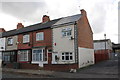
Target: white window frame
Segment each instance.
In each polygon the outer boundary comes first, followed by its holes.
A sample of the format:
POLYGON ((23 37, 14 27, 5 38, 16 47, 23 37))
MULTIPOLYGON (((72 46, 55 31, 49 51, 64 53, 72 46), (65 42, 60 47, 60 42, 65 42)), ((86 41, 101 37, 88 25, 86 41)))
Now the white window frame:
POLYGON ((8 45, 12 45, 13 43, 13 38, 8 38, 7 41, 8 45))
POLYGON ((61 60, 63 61, 73 61, 73 53, 71 52, 62 52, 62 55, 61 60), (69 57, 68 60, 66 58, 67 55, 69 57), (68 55, 65 54, 68 53, 68 55), (72 57, 72 59, 69 58, 72 57), (64 56, 64 60, 63 58, 64 56))
POLYGON ((40 61, 44 61, 44 48, 38 48, 38 49, 34 49, 32 50, 32 62, 40 62, 40 61), (35 53, 34 50, 42 50, 42 52, 41 53, 35 53), (41 59, 39 58, 39 59, 36 59, 36 58, 38 58, 37 55, 38 54, 39 57, 41 55, 41 59), (34 59, 35 58, 35 59, 34 59))
POLYGON ((19 61, 28 61, 28 58, 29 56, 28 55, 29 54, 29 50, 21 50, 21 51, 18 51, 19 61), (23 58, 23 55, 24 55, 24 58, 23 58), (22 59, 21 56, 22 56, 22 59), (26 53, 25 53, 26 52, 26 53), (25 55, 26 54, 26 55, 25 55))
POLYGON ((44 40, 44 32, 40 32, 36 33, 36 41, 39 41, 44 40))
POLYGON ((62 32, 62 37, 71 36, 72 34, 72 29, 68 27, 69 28, 63 28, 61 32, 62 32))
POLYGON ((30 42, 30 35, 28 34, 24 35, 23 36, 23 43, 27 43, 30 42))

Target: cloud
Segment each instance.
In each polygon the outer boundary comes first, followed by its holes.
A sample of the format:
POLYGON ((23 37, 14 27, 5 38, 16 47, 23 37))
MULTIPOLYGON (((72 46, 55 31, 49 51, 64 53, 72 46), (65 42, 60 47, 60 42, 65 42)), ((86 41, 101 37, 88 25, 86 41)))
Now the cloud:
MULTIPOLYGON (((2 9, 4 13, 12 16, 16 18, 22 20, 20 21, 25 21, 27 24, 27 22, 32 24, 33 23, 41 22, 41 19, 44 14, 46 14, 50 16, 51 20, 62 17, 71 16, 71 15, 80 14, 80 9, 84 9, 87 11, 88 18, 91 26, 94 33, 95 34, 102 34, 106 32, 109 34, 111 33, 110 30, 113 33, 115 33, 116 27, 112 27, 112 26, 116 26, 117 22, 116 19, 117 21, 116 15, 117 17, 116 11, 119 9, 120 9, 120 7, 119 5, 117 10, 115 9, 117 8, 116 4, 120 0, 89 0, 91 1, 85 0, 39 0, 38 2, 34 2, 34 0, 29 0, 32 2, 25 2, 22 0, 24 2, 2 2, 2 9), (112 31, 113 29, 115 31, 112 31), (79 7, 80 5, 80 8, 79 7)), ((120 5, 120 2, 119 3, 120 5)))
POLYGON ((3 2, 2 4, 2 8, 3 12, 9 14, 18 18, 19 19, 29 21, 35 22, 41 19, 38 17, 41 17, 41 13, 42 15, 44 10, 45 10, 45 5, 47 5, 43 2, 3 2))

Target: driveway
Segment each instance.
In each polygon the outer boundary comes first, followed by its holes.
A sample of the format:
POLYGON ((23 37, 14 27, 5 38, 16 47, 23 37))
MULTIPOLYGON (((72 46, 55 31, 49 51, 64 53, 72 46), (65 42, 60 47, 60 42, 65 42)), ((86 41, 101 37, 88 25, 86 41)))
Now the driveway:
POLYGON ((105 60, 107 61, 103 61, 91 66, 86 67, 78 70, 78 72, 74 74, 83 74, 87 75, 83 77, 97 78, 118 78, 118 60, 105 60))

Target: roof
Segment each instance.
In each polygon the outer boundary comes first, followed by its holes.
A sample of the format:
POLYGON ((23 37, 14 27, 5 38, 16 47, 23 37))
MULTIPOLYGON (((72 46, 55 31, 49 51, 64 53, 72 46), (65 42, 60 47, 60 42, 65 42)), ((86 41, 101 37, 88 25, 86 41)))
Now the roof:
POLYGON ((94 42, 103 42, 111 40, 109 39, 105 39, 101 40, 94 40, 94 42))
POLYGON ((81 15, 82 14, 78 14, 76 15, 70 16, 57 19, 52 20, 44 23, 39 23, 25 27, 20 29, 16 29, 4 32, 2 36, 5 37, 11 36, 19 34, 33 31, 43 29, 54 27, 57 25, 66 24, 70 23, 74 23, 76 21, 80 19, 81 15))
POLYGON ((118 44, 113 44, 113 49, 120 49, 120 43, 118 44))
POLYGON ((2 33, 2 37, 10 36, 16 34, 17 30, 16 32, 16 29, 8 31, 2 33))
POLYGON ((70 16, 61 18, 60 20, 53 25, 53 27, 63 24, 70 23, 74 22, 79 20, 82 15, 81 14, 77 14, 77 15, 70 16))
POLYGON ((5 37, 19 34, 28 32, 37 30, 49 28, 55 23, 59 20, 60 20, 60 18, 58 19, 52 20, 45 23, 40 23, 28 26, 20 29, 16 29, 4 32, 3 35, 3 37, 5 37))

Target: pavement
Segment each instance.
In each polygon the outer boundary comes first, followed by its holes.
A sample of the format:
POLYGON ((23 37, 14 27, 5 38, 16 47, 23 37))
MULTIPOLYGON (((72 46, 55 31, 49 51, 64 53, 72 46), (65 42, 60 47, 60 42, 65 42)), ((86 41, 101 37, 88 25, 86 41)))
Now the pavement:
POLYGON ((46 79, 46 77, 57 78, 118 78, 118 60, 107 60, 102 62, 101 62, 92 66, 89 66, 85 68, 79 69, 78 69, 76 73, 64 72, 51 71, 41 70, 36 70, 20 69, 16 69, 6 68, 2 68, 2 71, 5 72, 10 72, 15 73, 26 74, 39 75, 37 76, 41 75, 39 76, 45 76, 46 79))

